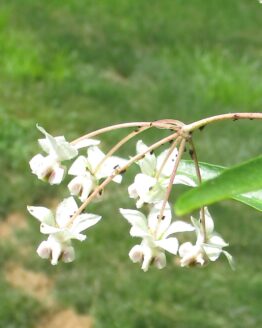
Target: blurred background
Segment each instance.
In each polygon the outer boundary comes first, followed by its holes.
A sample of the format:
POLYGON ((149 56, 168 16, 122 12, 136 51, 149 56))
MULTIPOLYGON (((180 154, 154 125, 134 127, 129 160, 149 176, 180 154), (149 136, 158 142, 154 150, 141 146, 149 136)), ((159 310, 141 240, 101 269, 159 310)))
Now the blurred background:
MULTIPOLYGON (((53 135, 64 135, 69 140, 101 127, 122 122, 171 118, 189 123, 207 116, 230 112, 262 111, 262 5, 257 0, 211 0, 207 1, 195 0, 139 0, 66 0, 41 1, 31 0, 0 0, 0 184, 1 188, 0 207, 1 220, 0 225, 0 327, 11 328, 90 328, 120 327, 125 328, 257 327, 262 327, 261 301, 262 297, 261 253, 262 249, 262 230, 261 215, 254 210, 232 201, 222 202, 209 208, 216 221, 216 228, 230 244, 229 250, 236 259, 237 269, 233 272, 224 258, 205 268, 182 269, 176 266, 172 257, 168 258, 168 267, 161 271, 152 269, 145 274, 127 258, 130 248, 139 241, 129 237, 129 226, 118 213, 118 207, 134 208, 134 202, 127 199, 127 187, 133 176, 128 173, 122 186, 111 185, 103 203, 93 204, 89 211, 103 215, 104 221, 87 232, 89 237, 84 244, 76 243, 77 260, 71 264, 60 264, 54 267, 37 256, 35 249, 43 239, 39 232, 39 223, 26 212, 26 204, 53 207, 67 195, 66 185, 50 188, 30 173, 28 160, 39 151, 37 140, 40 136, 36 123, 44 127, 53 135)), ((199 160, 229 166, 261 153, 261 122, 237 121, 216 124, 194 134, 199 160)), ((102 136, 102 148, 105 152, 130 131, 115 131, 102 136)), ((161 131, 155 130, 142 139, 151 143, 162 135, 161 131)), ((127 157, 135 152, 135 143, 131 143, 118 154, 127 157)))

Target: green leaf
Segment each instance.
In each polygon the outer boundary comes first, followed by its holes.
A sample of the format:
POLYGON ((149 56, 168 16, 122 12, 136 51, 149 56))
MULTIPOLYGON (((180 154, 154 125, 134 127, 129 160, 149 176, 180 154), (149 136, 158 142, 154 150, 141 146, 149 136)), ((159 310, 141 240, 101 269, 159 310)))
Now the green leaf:
MULTIPOLYGON (((219 166, 204 163, 200 163, 200 167, 202 178, 204 183, 180 196, 175 205, 175 210, 178 215, 186 214, 197 208, 228 198, 233 198, 250 206, 262 211, 262 190, 258 190, 262 188, 262 156, 261 156, 229 169, 219 166)), ((191 161, 182 160, 176 173, 185 175, 197 183, 197 177, 195 173, 194 163, 191 161)))
MULTIPOLYGON (((260 211, 262 211, 262 189, 257 191, 251 192, 239 195, 233 196, 232 198, 243 203, 260 211)), ((215 177, 222 173, 226 168, 222 166, 215 165, 201 162, 199 162, 200 169, 203 182, 215 177)), ((192 180, 198 185, 198 179, 195 170, 194 162, 191 160, 181 160, 178 169, 177 174, 185 176, 192 180)))

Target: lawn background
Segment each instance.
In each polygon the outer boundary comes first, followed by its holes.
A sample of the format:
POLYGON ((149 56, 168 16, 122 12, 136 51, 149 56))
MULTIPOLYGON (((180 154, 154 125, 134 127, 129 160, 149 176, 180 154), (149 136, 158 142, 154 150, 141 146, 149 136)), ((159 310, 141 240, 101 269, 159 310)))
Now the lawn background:
MULTIPOLYGON (((126 121, 153 120, 163 118, 172 118, 188 122, 219 113, 249 111, 262 111, 262 28, 262 7, 257 0, 211 0, 207 1, 193 0, 134 1, 120 0, 70 0, 66 1, 0 0, 0 116, 1 186, 0 209, 2 221, 11 211, 19 211, 28 217, 29 229, 16 234, 18 245, 36 247, 41 240, 38 223, 25 212, 26 204, 50 204, 52 198, 61 199, 66 195, 66 188, 46 186, 29 173, 28 160, 38 151, 37 140, 40 136, 35 126, 37 122, 54 135, 64 134, 69 141, 82 134, 107 125, 126 121)), ((104 203, 90 206, 92 211, 104 215, 103 223, 90 230, 87 242, 76 245, 78 259, 72 264, 52 267, 33 253, 25 258, 18 255, 16 246, 7 241, 1 241, 0 308, 0 326, 8 328, 33 328, 47 310, 39 302, 11 286, 5 279, 4 269, 7 262, 12 260, 35 272, 43 272, 56 281, 52 294, 61 306, 73 307, 80 313, 86 313, 94 317, 95 327, 119 327, 124 328, 161 327, 258 327, 262 325, 261 302, 262 295, 261 256, 262 244, 261 237, 262 227, 260 213, 229 200, 212 206, 211 211, 216 219, 217 229, 230 244, 230 251, 237 261, 237 270, 233 273, 224 259, 203 269, 182 269, 175 266, 170 256, 168 268, 162 271, 152 270, 145 274, 127 258, 128 250, 137 242, 128 237, 129 226, 118 214, 118 207, 134 207, 134 203, 128 200, 126 188, 133 178, 129 176, 121 187, 111 186, 104 203)), ((200 160, 222 165, 232 165, 261 153, 261 122, 237 121, 210 126, 194 135, 200 160)), ((103 135, 102 147, 105 152, 127 132, 119 131, 103 135)), ((151 142, 163 134, 160 130, 145 136, 144 141, 151 142)), ((127 157, 135 148, 133 143, 119 153, 127 157)))

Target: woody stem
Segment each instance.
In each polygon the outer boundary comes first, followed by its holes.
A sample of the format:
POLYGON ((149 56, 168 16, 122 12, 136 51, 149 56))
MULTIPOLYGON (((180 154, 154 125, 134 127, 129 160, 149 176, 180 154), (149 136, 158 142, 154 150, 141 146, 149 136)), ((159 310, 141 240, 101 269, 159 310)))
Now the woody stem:
POLYGON ((158 222, 159 224, 163 216, 164 211, 170 195, 178 167, 180 161, 183 155, 185 147, 186 141, 187 140, 183 138, 180 144, 177 157, 175 162, 174 166, 169 182, 166 192, 161 209, 159 215, 158 222))
POLYGON ((133 127, 137 128, 144 127, 154 127, 162 129, 169 129, 176 130, 181 127, 184 124, 180 122, 175 120, 169 119, 164 119, 166 120, 162 120, 150 122, 134 122, 122 123, 105 127, 105 128, 98 129, 72 141, 71 144, 74 145, 86 139, 95 137, 106 132, 124 128, 128 128, 133 127))
POLYGON ((111 156, 120 148, 127 142, 134 137, 141 133, 150 128, 151 127, 147 126, 145 127, 141 127, 130 133, 116 144, 116 145, 109 150, 106 155, 100 162, 97 166, 94 173, 95 174, 110 156, 111 156))
MULTIPOLYGON (((201 173, 198 160, 196 151, 192 138, 189 139, 190 149, 190 155, 192 159, 194 162, 196 172, 199 182, 200 185, 202 181, 201 173)), ((200 211, 200 215, 201 223, 203 231, 204 240, 206 241, 207 236, 206 235, 206 228, 205 215, 205 211, 203 206, 200 211)))
POLYGON ((218 115, 206 118, 183 126, 182 129, 185 133, 188 133, 200 128, 202 128, 209 124, 216 122, 227 120, 232 120, 234 121, 243 119, 247 119, 251 120, 256 119, 262 119, 262 113, 256 112, 258 113, 230 113, 218 115))
POLYGON ((157 172, 156 176, 154 177, 157 179, 159 179, 160 176, 169 158, 173 152, 177 145, 180 140, 180 138, 176 138, 178 139, 174 140, 165 158, 158 171, 157 172))

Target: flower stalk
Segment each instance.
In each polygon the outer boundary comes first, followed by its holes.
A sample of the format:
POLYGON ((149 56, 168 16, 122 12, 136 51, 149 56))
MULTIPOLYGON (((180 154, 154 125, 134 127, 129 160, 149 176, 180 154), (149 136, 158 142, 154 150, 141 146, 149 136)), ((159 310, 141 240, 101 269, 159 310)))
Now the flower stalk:
POLYGON ((92 193, 82 204, 73 216, 68 224, 71 224, 75 219, 86 207, 105 187, 105 186, 111 182, 114 177, 124 172, 134 163, 142 158, 149 152, 150 152, 164 144, 165 144, 176 138, 178 135, 177 131, 176 133, 172 134, 169 136, 164 138, 153 144, 145 151, 133 157, 123 166, 115 169, 115 172, 104 180, 92 193))
POLYGON ((95 172, 96 173, 99 169, 105 162, 110 156, 111 156, 125 144, 131 139, 136 136, 145 131, 151 128, 150 126, 144 126, 146 127, 141 127, 136 130, 132 132, 122 139, 113 147, 108 151, 106 155, 100 162, 97 166, 95 172))
MULTIPOLYGON (((158 219, 158 223, 160 223, 162 219, 164 211, 166 206, 172 189, 173 183, 175 178, 179 163, 184 153, 184 151, 186 143, 186 139, 183 138, 180 144, 177 157, 175 162, 174 166, 169 182, 164 199, 162 205, 159 215, 158 219)), ((179 139, 178 143, 180 141, 179 139)))
POLYGON ((92 138, 107 132, 119 129, 121 129, 133 127, 137 128, 144 127, 153 127, 161 129, 167 129, 174 130, 174 131, 178 130, 184 125, 183 123, 176 120, 168 119, 162 119, 164 120, 160 120, 148 122, 132 122, 124 123, 108 126, 107 127, 96 130, 72 141, 71 144, 74 145, 86 139, 92 138))
POLYGON ((230 113, 218 115, 206 118, 183 126, 182 129, 185 133, 189 133, 194 131, 194 130, 202 128, 209 124, 221 121, 229 120, 238 121, 236 120, 247 119, 251 120, 258 119, 262 119, 262 113, 256 112, 258 113, 230 113))
MULTIPOLYGON (((194 162, 196 173, 200 185, 202 182, 201 172, 200 169, 199 164, 195 147, 193 142, 192 138, 193 137, 189 138, 190 150, 190 155, 192 159, 194 162)), ((207 238, 206 228, 205 211, 205 209, 203 206, 200 210, 200 219, 203 232, 204 240, 205 242, 207 238)))

